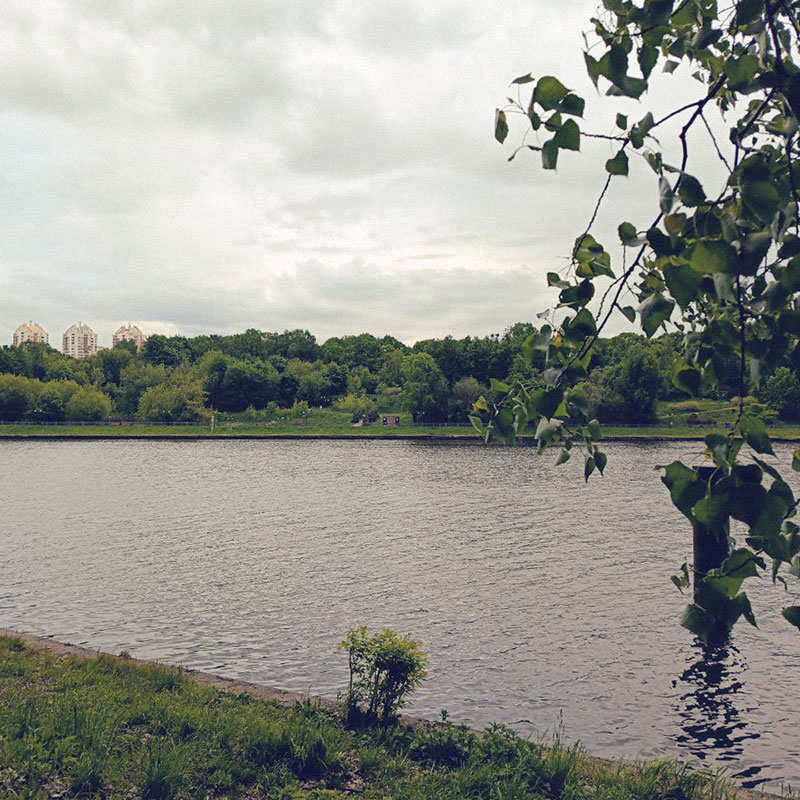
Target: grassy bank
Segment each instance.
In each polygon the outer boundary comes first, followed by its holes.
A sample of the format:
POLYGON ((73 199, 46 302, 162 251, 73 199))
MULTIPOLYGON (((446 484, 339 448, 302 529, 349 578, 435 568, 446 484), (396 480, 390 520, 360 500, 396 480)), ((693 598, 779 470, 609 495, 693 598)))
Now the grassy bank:
MULTIPOLYGON (((378 437, 385 438, 438 437, 479 439, 476 431, 469 425, 414 425, 408 412, 392 412, 386 416, 399 418, 400 424, 396 426, 384 426, 380 421, 366 425, 353 425, 351 414, 330 408, 313 408, 293 417, 287 411, 267 420, 263 412, 245 412, 237 414, 220 414, 213 428, 209 425, 157 425, 140 422, 120 424, 0 424, 0 437, 107 437, 122 438, 151 437, 300 437, 305 436, 363 438, 378 437)), ((610 438, 680 438, 701 439, 713 429, 729 427, 736 417, 739 407, 726 401, 699 400, 660 403, 658 407, 659 422, 647 426, 603 425, 603 434, 610 438)), ((774 424, 770 433, 777 439, 800 439, 800 425, 774 424)))
POLYGON ((187 673, 106 655, 88 658, 49 653, 13 637, 0 637, 0 796, 19 800, 81 797, 167 799, 176 798, 273 798, 277 800, 341 800, 350 797, 420 800, 459 798, 513 799, 556 798, 608 800, 722 799, 737 796, 730 783, 667 761, 621 767, 593 759, 559 741, 544 744, 521 739, 504 727, 493 727, 481 735, 446 723, 419 728, 355 731, 345 729, 335 711, 306 701, 289 707, 200 685, 187 673))
MULTIPOLYGON (((124 427, 109 425, 75 425, 65 424, 56 426, 24 424, 0 425, 0 438, 108 438, 125 439, 148 438, 253 438, 318 437, 341 438, 425 438, 429 437, 480 440, 474 429, 466 426, 401 426, 390 428, 374 425, 359 427, 334 427, 323 425, 286 425, 270 426, 242 423, 219 426, 213 430, 207 426, 181 425, 165 425, 159 426, 140 424, 124 427)), ((696 426, 655 424, 651 426, 630 427, 610 425, 603 426, 603 434, 605 439, 692 439, 701 440, 715 428, 708 426, 696 426)), ((800 426, 773 426, 769 433, 774 440, 800 440, 800 426)))

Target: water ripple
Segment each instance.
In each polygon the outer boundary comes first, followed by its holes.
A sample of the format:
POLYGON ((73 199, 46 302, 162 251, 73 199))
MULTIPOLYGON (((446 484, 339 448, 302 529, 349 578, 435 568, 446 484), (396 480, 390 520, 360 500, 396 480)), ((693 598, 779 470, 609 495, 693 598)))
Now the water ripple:
POLYGON ((800 781, 800 758, 792 721, 798 718, 800 700, 784 683, 800 664, 800 640, 775 611, 792 599, 766 584, 751 592, 761 629, 737 629, 729 647, 706 653, 675 623, 684 603, 667 578, 691 552, 691 534, 680 514, 670 507, 653 464, 670 462, 694 445, 610 444, 607 475, 584 485, 576 462, 556 470, 529 450, 437 445, 422 442, 228 441, 0 443, 0 624, 83 644, 334 697, 346 684, 346 664, 334 647, 351 625, 391 626, 421 639, 431 656, 431 677, 417 693, 413 712, 437 718, 442 707, 469 725, 511 720, 522 733, 553 731, 563 719, 567 734, 601 756, 677 756, 727 764, 745 785, 800 781))

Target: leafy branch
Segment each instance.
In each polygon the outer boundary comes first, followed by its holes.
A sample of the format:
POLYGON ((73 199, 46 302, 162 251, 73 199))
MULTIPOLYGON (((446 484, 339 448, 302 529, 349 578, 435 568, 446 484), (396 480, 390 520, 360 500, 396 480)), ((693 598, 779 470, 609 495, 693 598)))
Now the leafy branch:
MULTIPOLYGON (((647 338, 669 330, 681 335, 684 353, 674 366, 674 387, 690 395, 716 390, 727 360, 736 361, 739 398, 736 419, 731 429, 710 434, 705 441, 706 453, 715 466, 714 478, 704 482, 681 461, 665 467, 664 481, 672 500, 690 522, 721 531, 732 518, 747 525, 746 548, 730 549, 727 562, 704 577, 695 576, 695 601, 684 614, 683 624, 703 639, 720 628, 728 631, 740 617, 756 622, 741 583, 771 566, 772 580, 785 580, 778 571, 800 577, 800 528, 792 521, 799 503, 776 467, 763 459, 774 454, 764 422, 745 412, 744 396, 763 374, 784 366, 800 372, 800 189, 796 175, 797 131, 800 126, 800 68, 793 58, 800 48, 800 0, 740 0, 721 12, 713 0, 643 0, 603 0, 604 19, 594 18, 583 56, 587 72, 596 88, 604 87, 609 104, 617 97, 640 99, 647 94, 658 63, 668 76, 684 63, 705 88, 702 96, 655 116, 651 110, 632 125, 624 114, 616 114, 617 134, 582 132, 585 101, 552 75, 517 77, 518 100, 496 113, 495 136, 502 144, 509 134, 506 109, 526 119, 526 130, 549 135, 541 144, 520 146, 539 153, 543 169, 556 170, 561 151, 580 152, 583 141, 618 141, 617 153, 605 161, 606 177, 583 233, 575 240, 567 274, 548 273, 548 284, 557 291, 561 322, 546 325, 526 342, 522 353, 530 367, 543 357, 545 389, 523 384, 495 386, 493 401, 479 400, 473 422, 486 438, 512 443, 519 434, 534 430, 541 450, 559 447, 558 464, 568 459, 574 445, 583 454, 586 478, 605 467, 606 459, 599 447, 600 425, 590 417, 584 387, 597 341, 618 312, 639 325, 647 338), (621 272, 617 276, 613 263, 617 257, 592 236, 613 182, 629 177, 630 152, 641 155, 656 175, 659 186, 652 223, 642 232, 625 220, 618 225, 621 272), (690 133, 701 125, 711 141, 719 166, 719 191, 709 199, 698 177, 688 172, 692 153, 690 133), (655 134, 672 120, 686 115, 675 138, 680 154, 677 165, 668 163, 655 134), (728 154, 707 116, 715 106, 725 120, 732 116, 728 154), (637 296, 637 308, 621 304, 626 290, 637 296), (521 88, 531 93, 524 103, 521 88)), ((800 606, 789 606, 782 614, 792 624, 800 628, 800 606)), ((800 472, 800 450, 796 450, 790 467, 800 472)))

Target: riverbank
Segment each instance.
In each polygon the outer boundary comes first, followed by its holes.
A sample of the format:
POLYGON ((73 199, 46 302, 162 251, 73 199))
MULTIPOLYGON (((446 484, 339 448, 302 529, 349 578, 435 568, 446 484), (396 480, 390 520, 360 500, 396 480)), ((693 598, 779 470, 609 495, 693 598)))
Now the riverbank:
MULTIPOLYGON (((214 430, 208 427, 185 425, 154 426, 150 425, 48 425, 8 424, 0 426, 0 440, 31 440, 54 441, 66 439, 91 440, 124 440, 128 439, 164 441, 177 440, 290 440, 294 439, 347 440, 373 439, 378 440, 412 440, 482 442, 482 437, 471 427, 404 426, 390 429, 378 425, 333 429, 315 426, 289 426, 277 427, 246 425, 220 427, 214 430)), ((638 427, 604 426, 603 441, 702 441, 708 433, 718 429, 710 427, 666 426, 638 427)), ((777 426, 770 429, 771 439, 776 442, 800 442, 800 426, 777 426)), ((522 444, 536 444, 533 436, 521 436, 518 441, 522 444)))
POLYGON ((497 725, 481 734, 448 723, 426 724, 419 721, 386 731, 345 729, 333 703, 261 686, 93 651, 0 628, 0 794, 24 800, 43 797, 159 798, 212 797, 281 798, 285 800, 342 800, 347 797, 419 800, 434 798, 586 798, 719 800, 770 796, 737 789, 720 778, 669 761, 622 765, 595 759, 559 740, 543 744, 522 739, 497 725))

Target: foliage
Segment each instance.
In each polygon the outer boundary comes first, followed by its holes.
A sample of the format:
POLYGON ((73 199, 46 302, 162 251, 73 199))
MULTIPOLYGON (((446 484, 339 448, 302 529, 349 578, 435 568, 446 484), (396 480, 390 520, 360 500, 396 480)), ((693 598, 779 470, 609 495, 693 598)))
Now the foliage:
POLYGON ((166 383, 159 384, 146 389, 140 399, 137 416, 144 420, 154 422, 196 422, 208 419, 209 414, 204 405, 205 396, 201 382, 182 375, 166 383))
POLYGON ((35 391, 34 387, 39 381, 34 382, 22 376, 6 374, 0 374, 0 418, 4 421, 13 421, 23 419, 35 391))
POLYGON ((65 404, 65 419, 79 421, 99 421, 107 418, 111 415, 112 405, 109 397, 99 390, 89 387, 80 387, 65 404))
POLYGON ((567 797, 576 800, 679 798, 686 800, 721 800, 730 789, 709 775, 669 761, 619 767, 584 758, 579 749, 560 742, 538 742, 521 738, 508 728, 494 725, 480 735, 445 721, 415 732, 399 726, 345 731, 332 711, 308 701, 284 707, 244 694, 227 693, 204 686, 177 670, 104 655, 90 658, 54 657, 12 638, 0 637, 0 796, 25 800, 52 796, 101 797, 110 800, 137 797, 270 797, 297 800, 339 800, 356 795, 371 798, 437 799, 567 797))
POLYGON ((44 384, 41 390, 34 397, 26 414, 26 418, 33 422, 50 422, 63 420, 65 416, 65 401, 55 382, 44 384))
MULTIPOLYGON (((548 284, 558 291, 558 303, 542 330, 527 339, 522 352, 529 363, 544 355, 546 389, 509 385, 493 405, 479 400, 474 423, 487 437, 509 441, 533 422, 541 448, 560 447, 563 462, 575 444, 583 451, 586 477, 605 466, 597 422, 590 417, 586 395, 578 385, 586 379, 596 341, 615 313, 638 323, 647 337, 669 328, 680 341, 681 355, 674 367, 673 384, 685 394, 711 394, 734 381, 739 396, 780 366, 800 368, 800 202, 797 160, 800 119, 800 69, 795 61, 800 35, 800 1, 744 0, 722 7, 712 0, 646 0, 639 6, 628 0, 603 0, 603 12, 595 19, 584 57, 589 78, 611 98, 643 99, 656 75, 688 71, 697 82, 698 95, 676 108, 631 119, 617 112, 614 133, 588 132, 582 120, 586 102, 555 77, 525 75, 513 80, 520 97, 496 113, 495 137, 502 143, 508 135, 510 115, 518 114, 539 142, 520 146, 539 153, 544 170, 555 169, 562 151, 576 151, 596 139, 614 147, 610 159, 603 156, 606 178, 590 221, 574 242, 570 267, 563 273, 548 273, 548 284), (651 169, 653 178, 638 193, 652 197, 652 218, 644 225, 618 221, 620 259, 591 233, 610 185, 625 179, 634 157, 651 169), (716 167, 696 175, 698 149, 717 155, 716 167), (730 126, 727 142, 718 137, 719 124, 708 116, 716 105, 730 126)), ((741 616, 756 625, 742 582, 766 572, 774 579, 800 575, 800 528, 794 523, 797 501, 776 466, 767 427, 740 404, 734 425, 705 437, 712 475, 703 477, 679 461, 662 468, 672 501, 691 522, 721 531, 730 517, 746 524, 745 547, 731 544, 727 562, 706 576, 695 575, 695 602, 688 607, 682 623, 705 641, 713 631, 728 631, 741 616)), ((782 611, 787 621, 800 628, 800 605, 782 611)), ((791 466, 800 471, 799 450, 791 466)))
POLYGON ((349 394, 339 398, 335 404, 337 410, 344 411, 350 414, 353 422, 365 421, 370 422, 374 421, 377 415, 376 406, 375 402, 363 394, 358 395, 354 394, 349 394))
POLYGON ((426 677, 427 659, 419 644, 409 636, 400 636, 387 627, 371 636, 366 627, 362 626, 349 631, 338 647, 348 652, 350 676, 346 702, 349 720, 363 719, 368 723, 380 723, 385 726, 396 720, 397 713, 412 692, 426 677))
POLYGON ((787 367, 779 367, 772 376, 766 379, 760 393, 761 397, 768 406, 775 411, 781 419, 797 419, 800 415, 800 383, 795 372, 787 367))
POLYGON ((407 409, 411 412, 415 422, 422 418, 426 421, 434 421, 446 415, 442 412, 447 394, 447 383, 445 377, 432 356, 424 352, 407 355, 402 362, 401 370, 404 387, 404 399, 407 409))
POLYGON ((149 388, 166 382, 168 378, 168 373, 164 365, 153 365, 145 363, 133 363, 123 369, 121 373, 121 387, 116 399, 116 409, 118 414, 130 418, 134 416, 138 409, 140 400, 145 391, 149 388))
POLYGON ((458 380, 453 384, 451 392, 452 398, 452 416, 458 420, 466 420, 475 402, 485 390, 477 380, 471 376, 466 376, 458 380))

